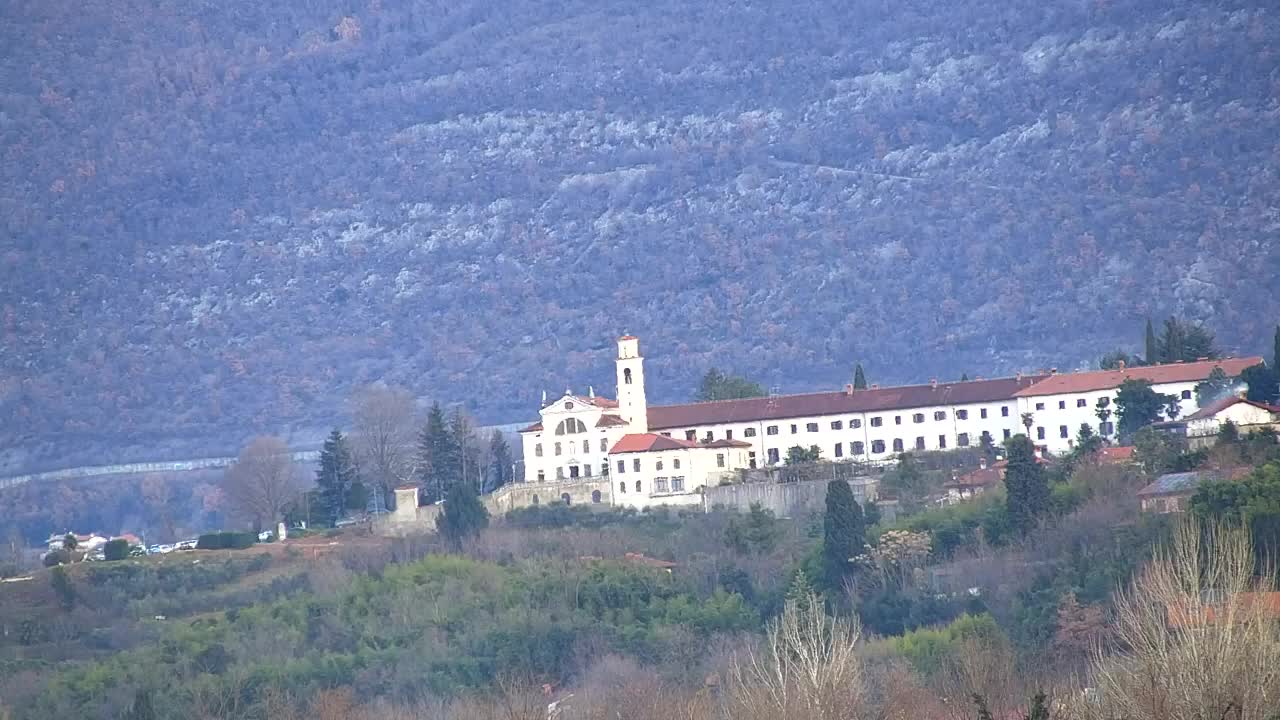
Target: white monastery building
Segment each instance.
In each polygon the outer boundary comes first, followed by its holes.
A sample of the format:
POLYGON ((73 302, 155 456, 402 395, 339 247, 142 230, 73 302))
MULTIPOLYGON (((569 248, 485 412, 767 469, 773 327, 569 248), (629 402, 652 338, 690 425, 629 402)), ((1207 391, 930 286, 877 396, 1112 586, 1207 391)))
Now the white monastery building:
POLYGON ((698 504, 703 486, 716 485, 741 469, 781 464, 791 446, 818 447, 824 460, 892 461, 902 452, 945 450, 979 445, 985 433, 995 443, 1028 430, 1033 442, 1052 453, 1068 451, 1081 423, 1088 423, 1104 435, 1114 435, 1115 420, 1099 421, 1097 407, 1111 407, 1120 384, 1130 378, 1150 380, 1156 392, 1180 396, 1185 414, 1195 413, 1194 387, 1219 366, 1230 378, 1263 361, 1258 357, 1063 374, 1056 373, 920 385, 835 391, 650 407, 647 402, 643 361, 637 337, 620 337, 616 361, 617 399, 568 393, 540 409, 541 420, 521 430, 527 483, 610 478, 614 505, 634 506, 698 504))

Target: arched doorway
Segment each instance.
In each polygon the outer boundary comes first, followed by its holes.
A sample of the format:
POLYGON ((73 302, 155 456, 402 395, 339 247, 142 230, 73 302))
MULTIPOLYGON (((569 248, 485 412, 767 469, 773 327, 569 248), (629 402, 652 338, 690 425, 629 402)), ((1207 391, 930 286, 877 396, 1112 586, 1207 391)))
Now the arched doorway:
POLYGON ((571 505, 571 496, 567 493, 561 493, 561 499, 566 506, 571 505))

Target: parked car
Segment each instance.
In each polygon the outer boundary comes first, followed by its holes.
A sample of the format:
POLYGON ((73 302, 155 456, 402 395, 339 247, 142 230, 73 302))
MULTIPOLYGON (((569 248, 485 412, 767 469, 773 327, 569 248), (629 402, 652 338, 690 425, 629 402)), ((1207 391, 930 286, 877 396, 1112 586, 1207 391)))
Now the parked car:
POLYGON ((189 539, 176 543, 175 548, 178 550, 195 550, 197 547, 197 539, 189 539))
POLYGON ((274 533, 271 531, 263 531, 258 534, 258 542, 268 542, 272 541, 274 537, 274 533))

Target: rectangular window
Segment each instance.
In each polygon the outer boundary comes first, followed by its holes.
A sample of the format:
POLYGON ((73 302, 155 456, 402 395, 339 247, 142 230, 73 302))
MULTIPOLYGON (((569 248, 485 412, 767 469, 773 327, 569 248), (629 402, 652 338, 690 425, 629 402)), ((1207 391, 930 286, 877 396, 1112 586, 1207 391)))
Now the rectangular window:
POLYGON ((1104 422, 1100 424, 1100 430, 1101 434, 1105 436, 1111 436, 1114 432, 1114 424, 1110 422, 1104 422))
POLYGON ((945 435, 939 435, 939 449, 946 449, 947 445, 947 440, 945 435))
POLYGON ((932 418, 936 421, 941 421, 946 419, 946 415, 945 411, 935 411, 932 418))
POLYGON ((1010 429, 1004 429, 1003 432, 1003 439, 1007 439, 1006 440, 1011 438, 1011 433, 1010 429))
POLYGON ((843 443, 835 443, 833 455, 838 458, 843 456, 843 443))
POLYGON ((818 423, 808 423, 806 426, 806 432, 818 432, 819 427, 818 423))
POLYGON ((878 416, 871 418, 871 427, 881 427, 883 424, 883 418, 878 416))
POLYGON ((633 471, 637 472, 641 472, 641 460, 637 458, 633 460, 633 471))
POLYGON ((1059 409, 1066 409, 1066 401, 1064 400, 1060 400, 1058 404, 1059 409))
POLYGON ((860 441, 855 441, 851 443, 851 454, 856 456, 860 456, 865 454, 865 447, 864 442, 860 441))
POLYGON ((1045 408, 1045 403, 1041 402, 1037 402, 1039 403, 1035 403, 1035 410, 1040 411, 1044 410, 1045 408))
POLYGON ((960 447, 968 447, 970 444, 970 438, 968 433, 960 433, 957 437, 957 445, 960 447))
POLYGON ((564 467, 556 467, 556 476, 557 480, 561 480, 565 478, 564 467))
POLYGON ((797 434, 798 432, 798 425, 796 424, 791 424, 790 426, 790 430, 791 434, 797 434))
POLYGON ((621 474, 625 473, 625 460, 617 460, 617 473, 621 474))
POLYGON ((557 442, 554 445, 554 452, 555 456, 560 456, 562 453, 562 448, 561 443, 557 442))
POLYGON ((680 469, 681 465, 680 459, 679 458, 675 458, 672 462, 673 462, 673 468, 676 469, 680 469))
POLYGON ((874 440, 872 443, 872 452, 877 454, 885 452, 885 444, 883 440, 874 440))
POLYGON ((749 467, 753 469, 757 468, 757 457, 756 452, 750 451, 748 454, 749 463, 749 467))
POLYGON ((831 421, 830 426, 832 430, 843 430, 843 421, 835 420, 837 421, 831 421))
POLYGON ((1009 407, 1007 406, 1002 406, 1001 409, 1001 413, 1002 417, 1008 417, 1009 415, 1009 407))
POLYGON ((725 468, 725 454, 717 454, 716 459, 716 463, 718 468, 725 468))
POLYGON ((894 416, 894 421, 895 425, 901 425, 902 423, 902 418, 899 414, 898 416, 894 416))
POLYGON ((904 449, 904 444, 902 439, 893 439, 893 452, 902 452, 904 449))
POLYGON ((1087 407, 1087 400, 1083 398, 1079 398, 1076 403, 1076 407, 1080 408, 1087 407))
POLYGON ((607 453, 608 449, 608 442, 606 438, 600 438, 600 452, 607 453))
POLYGON ((1192 395, 1192 390, 1183 390, 1181 393, 1181 399, 1191 399, 1192 395))
POLYGON ((600 474, 603 476, 607 476, 609 473, 609 465, 607 462, 601 464, 600 469, 600 474))
POLYGON ((777 464, 779 461, 779 453, 778 449, 774 448, 767 449, 767 459, 770 464, 777 464))
POLYGON ((957 419, 962 420, 968 420, 968 411, 965 409, 961 409, 956 411, 956 415, 957 419))
POLYGON ((590 447, 589 440, 583 439, 583 454, 590 454, 590 447))
POLYGON ((988 417, 988 409, 986 408, 981 408, 980 411, 980 418, 983 419, 987 419, 988 417))
POLYGON ((1059 429, 1061 438, 1069 438, 1069 430, 1067 425, 1061 425, 1059 429))
POLYGON ((660 459, 655 462, 655 471, 659 471, 663 470, 664 466, 664 462, 660 459))
POLYGON ((1038 426, 1036 429, 1037 439, 1044 440, 1046 436, 1045 428, 1042 426, 1038 426))
POLYGON ((725 432, 725 437, 728 441, 733 439, 733 430, 728 428, 725 432))
POLYGON ((684 492, 684 482, 685 478, 682 476, 671 477, 671 492, 684 492))
POLYGON ((749 427, 744 429, 743 433, 744 437, 756 437, 757 433, 756 428, 749 427))
POLYGON ((665 437, 672 437, 671 432, 668 432, 664 431, 659 434, 665 437))
POLYGON ((709 430, 706 433, 704 440, 707 442, 710 442, 714 440, 713 431, 709 430))
POLYGON ((857 429, 862 427, 862 420, 857 418, 850 420, 850 428, 857 429))
POLYGON ((1107 408, 1110 404, 1112 400, 1108 397, 1104 396, 1099 398, 1097 402, 1098 407, 1107 408))
POLYGON ((912 417, 913 423, 919 424, 925 422, 925 415, 922 413, 915 413, 912 417))
POLYGON ((536 457, 543 457, 543 449, 541 443, 535 444, 535 453, 534 453, 536 457))
POLYGON ((591 477, 593 470, 592 465, 588 464, 584 464, 582 467, 582 472, 583 476, 587 477, 591 477))
POLYGON ((778 426, 774 425, 766 426, 766 434, 771 436, 778 435, 779 431, 778 426))
POLYGON ((924 436, 918 436, 915 441, 915 450, 926 450, 926 442, 924 436))
POLYGON ((541 483, 545 481, 545 472, 540 469, 537 473, 537 482, 541 483))
POLYGON ((668 479, 665 477, 656 477, 654 480, 654 491, 658 493, 664 493, 668 491, 668 479))
POLYGON ((685 439, 691 441, 696 440, 696 430, 685 430, 685 439))

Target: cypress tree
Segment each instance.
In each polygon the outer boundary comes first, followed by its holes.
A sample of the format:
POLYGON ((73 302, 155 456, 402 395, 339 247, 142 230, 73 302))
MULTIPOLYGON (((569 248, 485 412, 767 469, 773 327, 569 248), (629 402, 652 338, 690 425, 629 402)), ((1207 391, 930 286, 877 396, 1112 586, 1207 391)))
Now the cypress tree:
POLYGON ((862 366, 859 362, 856 366, 853 384, 855 389, 866 389, 867 385, 864 371, 862 366))
POLYGON ((489 513, 480 501, 475 489, 468 483, 458 482, 448 488, 443 511, 436 519, 437 532, 455 548, 459 548, 466 539, 476 536, 489 525, 489 513))
POLYGON ((1156 364, 1162 361, 1159 351, 1156 338, 1151 320, 1148 318, 1146 322, 1145 337, 1145 350, 1146 356, 1145 360, 1147 364, 1156 364))
POLYGON ((1273 353, 1271 365, 1272 371, 1278 373, 1277 377, 1280 379, 1280 323, 1276 327, 1273 340, 1273 353))
POLYGON ((1008 462, 1004 481, 1007 489, 1006 508, 1011 525, 1024 534, 1034 528, 1039 518, 1049 510, 1050 493, 1044 469, 1036 460, 1034 446, 1031 440, 1023 434, 1018 434, 1006 442, 1006 455, 1008 462))
POLYGON ((327 438, 321 451, 316 480, 320 496, 319 510, 323 513, 323 519, 332 525, 342 516, 347 504, 348 493, 356 481, 354 464, 345 437, 335 428, 327 438))
POLYGON ((838 591, 850 569, 850 558, 860 554, 864 546, 865 522, 861 508, 855 500, 848 482, 840 479, 827 483, 826 506, 823 525, 824 535, 822 550, 824 581, 827 588, 832 591, 838 591))
POLYGON ((488 491, 494 490, 512 481, 512 456, 506 439, 500 431, 494 430, 490 439, 490 464, 487 485, 488 491))

